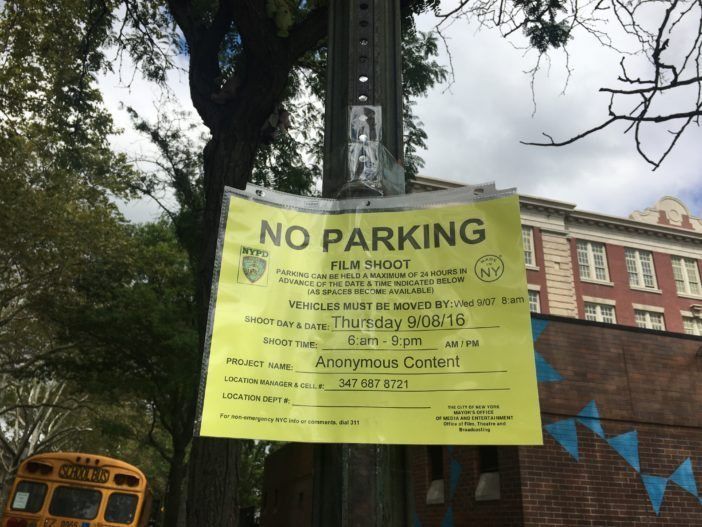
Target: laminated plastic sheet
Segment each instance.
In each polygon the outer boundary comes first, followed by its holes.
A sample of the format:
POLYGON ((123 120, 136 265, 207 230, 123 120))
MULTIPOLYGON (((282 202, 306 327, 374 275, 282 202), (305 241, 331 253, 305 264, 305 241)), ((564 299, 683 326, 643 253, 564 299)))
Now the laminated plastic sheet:
POLYGON ((382 108, 378 106, 368 106, 358 105, 349 107, 349 119, 348 142, 346 149, 346 153, 348 179, 345 185, 340 189, 340 195, 345 196, 371 193, 375 195, 390 195, 403 194, 405 174, 404 169, 382 143, 382 108))
POLYGON ((489 185, 386 198, 331 200, 291 196, 249 185, 246 191, 226 190, 223 208, 195 433, 205 436, 315 442, 414 444, 541 444, 542 440, 517 195, 512 191, 497 191, 489 185))

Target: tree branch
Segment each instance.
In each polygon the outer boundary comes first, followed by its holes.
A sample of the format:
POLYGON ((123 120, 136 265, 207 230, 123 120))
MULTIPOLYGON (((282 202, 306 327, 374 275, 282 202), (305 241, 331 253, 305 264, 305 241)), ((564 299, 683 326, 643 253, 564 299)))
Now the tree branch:
POLYGON ((289 43, 289 62, 294 63, 307 52, 315 49, 320 42, 326 37, 328 29, 328 8, 324 6, 311 11, 304 20, 297 24, 290 30, 289 43))

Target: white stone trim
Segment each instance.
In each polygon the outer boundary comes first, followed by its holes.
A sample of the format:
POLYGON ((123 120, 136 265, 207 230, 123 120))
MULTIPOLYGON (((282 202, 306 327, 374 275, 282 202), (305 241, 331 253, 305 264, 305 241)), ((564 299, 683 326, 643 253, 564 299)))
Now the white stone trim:
POLYGON ((677 293, 677 296, 683 298, 695 300, 702 300, 702 295, 694 295, 686 293, 677 293))
POLYGON ((606 305, 616 306, 616 300, 600 298, 596 297, 584 296, 583 294, 582 298, 584 302, 601 304, 606 305))
POLYGON ((599 226, 568 223, 566 228, 570 237, 602 243, 626 248, 626 247, 664 254, 684 256, 690 258, 699 258, 702 246, 688 241, 654 237, 650 234, 644 234, 636 232, 626 232, 599 226))
POLYGON ((646 311, 658 313, 663 314, 665 313, 665 309, 662 307, 658 306, 654 306, 634 303, 632 305, 635 310, 646 311))
POLYGON ((583 282, 610 287, 614 287, 614 283, 611 281, 604 281, 588 278, 580 278, 580 281, 583 282))
POLYGON ((633 286, 629 285, 630 289, 637 291, 652 293, 657 294, 662 294, 662 290, 657 288, 649 288, 638 286, 633 286))

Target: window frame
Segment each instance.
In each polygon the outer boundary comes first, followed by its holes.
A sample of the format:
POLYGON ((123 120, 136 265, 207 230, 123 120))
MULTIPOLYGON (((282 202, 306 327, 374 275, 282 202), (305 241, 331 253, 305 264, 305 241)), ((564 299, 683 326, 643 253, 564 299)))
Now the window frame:
MULTIPOLYGON (((117 524, 128 525, 134 522, 138 515, 139 501, 139 495, 134 493, 129 492, 115 491, 108 496, 104 512, 104 521, 117 524), (115 513, 110 508, 113 503, 113 498, 116 497, 128 497, 134 499, 134 507, 129 520, 125 521, 122 519, 117 519, 113 516, 107 516, 111 513, 115 513)), ((124 512, 120 510, 119 512, 124 512)))
POLYGON ((648 310, 634 308, 635 325, 640 328, 655 330, 660 331, 665 331, 666 329, 664 313, 648 310), (653 318, 658 318, 660 323, 660 327, 654 327, 653 318), (643 316, 643 321, 644 325, 640 325, 639 320, 639 316, 643 316))
POLYGON ((657 290, 658 286, 653 255, 651 251, 640 249, 625 247, 625 264, 628 276, 630 287, 651 290, 657 290), (646 285, 646 275, 644 271, 644 267, 643 256, 647 256, 649 260, 646 262, 650 265, 652 285, 646 285), (637 283, 632 283, 632 272, 636 277, 637 283), (630 258, 634 268, 633 272, 629 266, 630 258))
POLYGON ((528 301, 530 313, 541 313, 540 291, 533 289, 528 289, 528 301), (532 303, 532 294, 535 298, 535 301, 532 303), (532 310, 532 305, 533 305, 537 308, 534 310, 532 310))
POLYGON ((609 273, 606 244, 598 242, 582 239, 576 239, 576 257, 581 280, 603 283, 610 283, 610 277, 609 273), (593 247, 602 247, 602 252, 601 254, 603 262, 602 268, 604 272, 604 278, 597 277, 597 271, 599 268, 596 264, 595 259, 596 255, 593 247), (588 264, 581 263, 581 255, 584 254, 588 264), (587 276, 583 272, 583 267, 587 268, 587 276))
POLYGON ((522 242, 524 254, 524 259, 526 267, 536 268, 537 266, 534 237, 534 228, 529 225, 522 225, 522 242), (527 259, 527 254, 529 254, 531 258, 527 259))
MULTIPOLYGON (((49 513, 54 516, 64 517, 76 520, 93 521, 98 517, 104 496, 102 490, 95 488, 89 488, 70 485, 58 485, 53 489, 49 503, 49 513), (64 492, 64 489, 78 494, 82 493, 87 496, 88 492, 94 496, 97 495, 98 497, 97 503, 94 505, 95 509, 95 513, 91 518, 86 514, 82 516, 71 515, 66 511, 58 511, 55 509, 59 506, 54 501, 61 492, 64 492)), ((63 495, 60 499, 67 499, 63 495)))
POLYGON ((17 483, 12 493, 8 498, 8 507, 10 511, 15 511, 21 513, 35 514, 41 510, 45 504, 48 493, 48 486, 46 483, 25 479, 23 479, 17 483), (30 503, 30 501, 33 497, 33 492, 39 489, 43 491, 39 500, 38 508, 34 502, 31 509, 25 506, 30 503), (20 508, 16 506, 16 500, 19 493, 27 494, 26 502, 24 508, 20 508), (28 490, 23 490, 25 486, 32 487, 28 490))
POLYGON ((686 295, 696 297, 702 297, 702 283, 700 280, 700 276, 698 263, 696 259, 672 255, 671 258, 671 263, 673 271, 673 276, 676 288, 677 295, 686 295), (690 270, 687 264, 691 264, 694 275, 696 287, 696 291, 692 291, 690 277, 688 273, 690 270), (680 291, 679 282, 682 282, 684 290, 680 291), (678 270, 680 274, 680 279, 679 281, 676 275, 676 270, 678 270), (676 268, 676 263, 678 267, 676 268))
POLYGON ((584 301, 584 310, 585 320, 603 323, 613 324, 617 324, 616 313, 616 309, 615 305, 606 304, 588 301, 584 301), (587 310, 588 306, 593 306, 595 309, 595 318, 588 318, 588 312, 587 310), (611 315, 612 321, 605 320, 605 316, 603 314, 603 310, 611 310, 611 315))
POLYGON ((685 334, 690 335, 698 336, 702 336, 702 321, 699 317, 683 315, 682 317, 683 323, 683 330, 685 334), (692 331, 688 331, 688 327, 686 326, 686 322, 690 322, 692 327, 692 331))

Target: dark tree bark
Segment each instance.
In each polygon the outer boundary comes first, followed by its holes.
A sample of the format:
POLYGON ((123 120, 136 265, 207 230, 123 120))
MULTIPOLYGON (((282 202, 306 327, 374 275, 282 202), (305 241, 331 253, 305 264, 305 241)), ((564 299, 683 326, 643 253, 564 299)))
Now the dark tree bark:
MULTIPOLYGON (((324 38, 327 28, 327 11, 324 7, 313 10, 302 22, 291 28, 288 37, 280 38, 274 23, 267 14, 264 0, 220 0, 216 13, 210 20, 197 15, 191 0, 168 0, 169 7, 188 43, 190 54, 190 86, 193 103, 212 135, 204 151, 204 184, 205 206, 202 219, 202 241, 197 284, 200 343, 204 346, 212 274, 224 186, 244 188, 252 172, 257 151, 262 139, 261 131, 268 118, 275 110, 283 95, 289 75, 296 62, 324 38), (220 65, 220 56, 225 36, 235 28, 240 38, 243 51, 237 61, 234 75, 223 81, 220 65)), ((238 521, 239 445, 237 441, 207 438, 195 438, 190 455, 187 504, 187 523, 189 527, 237 527, 238 521)))
POLYGON ((186 473, 186 466, 185 461, 187 440, 185 444, 180 441, 174 441, 172 454, 169 462, 168 487, 164 502, 165 515, 164 513, 164 525, 176 527, 178 524, 180 506, 183 496, 183 485, 186 473))

